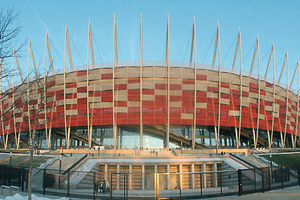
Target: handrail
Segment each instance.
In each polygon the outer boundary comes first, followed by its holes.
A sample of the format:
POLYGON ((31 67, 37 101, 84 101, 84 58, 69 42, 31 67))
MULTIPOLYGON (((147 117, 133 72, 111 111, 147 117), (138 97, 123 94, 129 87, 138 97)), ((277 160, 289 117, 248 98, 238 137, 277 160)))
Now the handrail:
POLYGON ((63 175, 66 175, 68 173, 74 168, 81 162, 86 158, 87 158, 88 154, 86 154, 77 161, 70 167, 65 171, 61 174, 63 175))
POLYGON ((258 167, 247 161, 231 153, 229 153, 229 155, 239 160, 240 161, 241 161, 245 163, 253 168, 258 168, 258 167))

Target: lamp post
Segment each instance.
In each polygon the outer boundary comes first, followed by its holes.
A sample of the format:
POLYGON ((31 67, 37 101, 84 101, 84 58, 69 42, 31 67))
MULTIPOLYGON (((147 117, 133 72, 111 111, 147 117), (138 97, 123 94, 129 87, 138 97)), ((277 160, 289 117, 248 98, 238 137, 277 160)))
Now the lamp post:
POLYGON ((60 159, 62 159, 62 155, 60 155, 59 164, 59 186, 58 186, 60 190, 61 176, 61 164, 62 160, 60 159))

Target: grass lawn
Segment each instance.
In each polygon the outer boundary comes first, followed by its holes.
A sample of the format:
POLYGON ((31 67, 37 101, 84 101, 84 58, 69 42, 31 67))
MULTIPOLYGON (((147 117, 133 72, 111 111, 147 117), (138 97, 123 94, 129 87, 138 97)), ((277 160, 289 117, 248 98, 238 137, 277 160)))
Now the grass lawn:
MULTIPOLYGON (((276 163, 290 169, 297 170, 300 166, 300 154, 284 154, 280 155, 272 155, 272 160, 276 163)), ((262 156, 269 160, 270 160, 270 156, 268 155, 264 155, 262 156)))

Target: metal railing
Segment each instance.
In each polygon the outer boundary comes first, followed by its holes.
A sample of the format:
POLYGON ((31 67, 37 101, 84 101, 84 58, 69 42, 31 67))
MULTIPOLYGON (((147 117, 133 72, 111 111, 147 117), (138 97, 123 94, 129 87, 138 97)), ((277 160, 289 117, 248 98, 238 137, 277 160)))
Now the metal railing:
MULTIPOLYGON (((58 170, 42 169, 32 179, 32 191, 46 195, 55 195, 69 197, 96 199, 98 198, 105 199, 117 199, 140 198, 142 195, 145 199, 184 198, 200 198, 217 196, 238 195, 242 195, 250 193, 263 192, 275 189, 282 189, 300 184, 299 170, 291 173, 291 170, 282 167, 273 169, 268 168, 256 168, 235 170, 213 171, 196 172, 152 173, 144 173, 138 172, 128 173, 127 169, 124 173, 121 169, 119 173, 113 172, 106 173, 95 168, 91 171, 70 171, 64 175, 58 170), (70 180, 80 176, 80 180, 74 184, 70 180)), ((0 185, 7 186, 16 186, 23 189, 21 190, 27 192, 27 183, 28 169, 22 168, 15 168, 8 166, 0 166, 0 185)))

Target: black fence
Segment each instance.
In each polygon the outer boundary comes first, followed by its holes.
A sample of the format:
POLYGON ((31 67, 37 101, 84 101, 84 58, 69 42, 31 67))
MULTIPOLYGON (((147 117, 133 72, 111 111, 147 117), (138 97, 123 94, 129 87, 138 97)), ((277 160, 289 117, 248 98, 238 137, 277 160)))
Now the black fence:
POLYGON ((5 165, 0 165, 0 185, 8 186, 12 186, 19 187, 22 192, 26 191, 27 187, 28 177, 28 169, 26 168, 17 168, 5 165))
MULTIPOLYGON (((257 168, 234 170, 212 172, 184 173, 161 173, 141 174, 119 173, 106 173, 79 171, 69 171, 65 173, 59 170, 41 169, 32 176, 32 192, 39 193, 46 195, 55 195, 69 197, 97 199, 125 199, 144 196, 143 199, 153 199, 154 196, 157 199, 171 198, 178 199, 199 198, 215 196, 240 195, 259 192, 263 192, 275 189, 282 189, 300 184, 299 170, 293 171, 283 167, 272 169, 268 168, 257 168)), ((17 168, 0 165, 0 185, 20 187, 20 190, 27 192, 28 174, 28 168, 17 168)))

